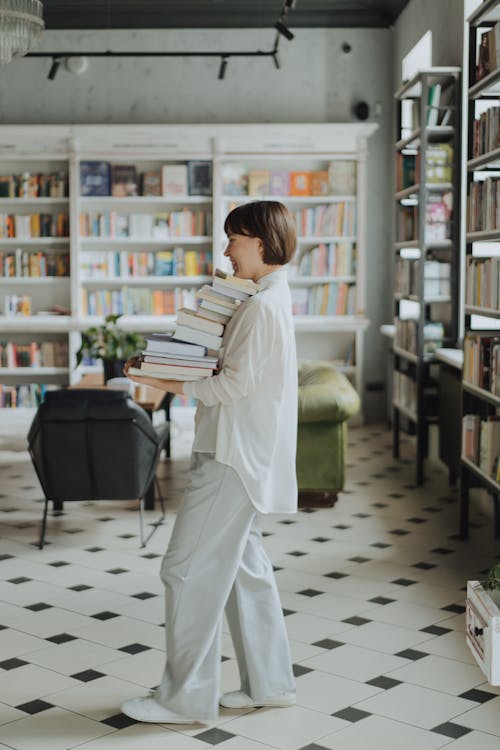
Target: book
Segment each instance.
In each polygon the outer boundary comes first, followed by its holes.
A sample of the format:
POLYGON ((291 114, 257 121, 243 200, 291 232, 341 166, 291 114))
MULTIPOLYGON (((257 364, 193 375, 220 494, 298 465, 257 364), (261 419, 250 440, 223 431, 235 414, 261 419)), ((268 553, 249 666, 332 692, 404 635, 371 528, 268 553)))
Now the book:
POLYGON ((244 164, 229 162, 231 163, 225 163, 222 168, 222 189, 223 195, 233 196, 244 195, 248 195, 248 169, 244 164))
POLYGON ((259 291, 260 289, 259 285, 251 279, 240 278, 230 274, 216 267, 214 274, 214 279, 224 281, 229 285, 242 290, 247 291, 248 294, 252 295, 259 291))
POLYGON ((187 164, 168 164, 162 166, 161 176, 162 192, 162 196, 186 196, 188 193, 188 181, 187 164))
POLYGON ((328 195, 330 187, 329 182, 329 176, 328 171, 316 171, 311 173, 311 196, 319 196, 328 195))
POLYGON ((161 171, 149 171, 141 174, 140 181, 140 185, 141 195, 147 197, 157 197, 162 195, 162 186, 161 171))
POLYGON ((195 376, 206 377, 212 375, 214 369, 205 367, 197 367, 189 365, 156 364, 149 362, 142 362, 140 370, 153 375, 161 375, 166 377, 170 375, 174 376, 178 375, 195 376))
POLYGON ((163 352, 173 354, 180 354, 192 356, 205 356, 207 353, 207 347, 203 345, 199 345, 195 343, 188 343, 184 341, 176 339, 173 335, 169 334, 151 334, 146 337, 146 351, 163 352))
POLYGON ((177 375, 156 373, 149 373, 141 369, 143 368, 129 367, 128 374, 143 377, 149 377, 162 379, 169 380, 188 381, 192 381, 200 379, 199 376, 193 375, 177 375))
POLYGON ((249 172, 248 187, 248 194, 254 196, 265 196, 270 194, 270 170, 261 169, 259 170, 252 170, 249 172))
POLYGON ((427 125, 432 127, 437 125, 439 117, 439 108, 441 93, 441 84, 439 83, 429 86, 426 119, 427 125))
POLYGON ((199 308, 199 314, 203 317, 209 320, 226 325, 231 318, 231 314, 224 314, 205 308, 199 308))
POLYGON ((272 170, 270 177, 270 185, 269 194, 273 196, 288 196, 290 193, 290 172, 283 170, 272 170))
POLYGON ((169 276, 173 275, 173 252, 169 250, 167 251, 159 251, 156 253, 155 264, 155 275, 160 276, 169 276))
POLYGON ((80 192, 82 196, 97 197, 110 196, 110 163, 102 161, 80 161, 80 192))
POLYGON ((290 196, 307 196, 311 195, 311 173, 306 171, 298 172, 300 171, 290 172, 290 196))
POLYGON ((209 334, 187 326, 185 325, 179 325, 177 322, 174 332, 174 337, 178 340, 203 346, 208 349, 219 350, 222 344, 222 337, 209 334))
POLYGON ((221 294, 233 300, 238 300, 242 302, 248 299, 252 295, 242 288, 239 288, 224 279, 214 277, 212 285, 212 289, 216 292, 221 294))
POLYGON ((165 364, 200 367, 211 369, 216 369, 218 361, 218 357, 211 357, 207 356, 203 357, 189 357, 182 355, 177 355, 163 354, 145 351, 143 354, 143 361, 156 364, 165 364))
POLYGON ((193 160, 187 162, 188 182, 188 193, 192 196, 212 196, 212 161, 193 160))
POLYGON ((136 167, 133 165, 112 164, 111 169, 111 195, 114 197, 134 197, 138 195, 137 172, 136 167))
POLYGON ((329 163, 328 167, 330 192, 331 195, 344 195, 352 196, 356 195, 357 185, 356 177, 357 171, 357 162, 350 160, 336 160, 329 163))
POLYGON ((203 285, 201 289, 195 294, 198 298, 212 302, 217 304, 221 307, 226 308, 227 311, 232 312, 238 309, 240 302, 232 301, 225 295, 221 294, 208 285, 203 285))
POLYGON ((234 310, 228 310, 228 308, 219 304, 208 299, 203 299, 200 305, 200 309, 203 310, 204 315, 208 312, 224 315, 225 314, 229 314, 231 317, 234 313, 234 310))
POLYGON ((185 325, 192 328, 195 328, 215 336, 222 336, 224 331, 224 327, 221 323, 215 322, 205 318, 195 311, 188 308, 182 308, 178 310, 177 317, 177 323, 181 325, 185 325))

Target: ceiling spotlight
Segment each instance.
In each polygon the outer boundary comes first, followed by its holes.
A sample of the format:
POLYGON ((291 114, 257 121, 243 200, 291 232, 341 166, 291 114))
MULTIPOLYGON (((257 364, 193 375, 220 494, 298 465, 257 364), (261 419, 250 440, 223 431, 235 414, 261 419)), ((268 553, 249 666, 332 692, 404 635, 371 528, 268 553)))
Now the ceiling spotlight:
POLYGON ((52 62, 47 78, 50 80, 54 80, 56 76, 61 63, 61 62, 60 58, 54 57, 53 56, 52 61, 52 62))
POLYGON ((277 51, 274 51, 272 55, 274 65, 276 69, 280 69, 280 62, 277 51))
POLYGON ((218 76, 219 81, 220 80, 224 80, 228 62, 228 57, 226 56, 222 56, 218 76))
POLYGON ((281 20, 277 20, 279 21, 276 21, 275 26, 276 30, 289 41, 294 39, 294 35, 286 25, 281 20))
POLYGON ((80 75, 84 73, 88 68, 88 58, 84 56, 72 56, 66 58, 64 62, 64 67, 70 72, 76 75, 80 75))

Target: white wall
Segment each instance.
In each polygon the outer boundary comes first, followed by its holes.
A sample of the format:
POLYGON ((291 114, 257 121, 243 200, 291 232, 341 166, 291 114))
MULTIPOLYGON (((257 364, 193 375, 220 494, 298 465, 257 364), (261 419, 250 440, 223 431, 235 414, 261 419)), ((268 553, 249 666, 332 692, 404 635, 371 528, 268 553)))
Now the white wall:
MULTIPOLYGON (((55 81, 46 80, 51 59, 23 59, 12 62, 2 72, 0 79, 0 123, 144 123, 344 122, 352 120, 351 105, 363 99, 370 105, 372 120, 375 102, 380 102, 379 129, 371 141, 368 168, 369 195, 368 218, 368 263, 367 314, 372 320, 365 351, 366 381, 381 382, 385 377, 385 363, 377 331, 386 318, 387 290, 391 282, 386 261, 391 229, 391 137, 393 74, 392 53, 392 32, 388 30, 295 29, 295 40, 280 42, 281 69, 276 71, 270 59, 230 59, 224 81, 218 81, 219 59, 195 58, 139 58, 89 59, 89 70, 82 76, 72 75, 61 66, 55 81), (345 40, 353 49, 349 54, 343 53, 341 47, 345 40)), ((273 30, 190 30, 131 32, 45 32, 41 50, 53 51, 74 50, 242 50, 271 49, 274 39, 273 30)), ((380 418, 384 412, 384 393, 370 391, 365 398, 367 418, 380 418)))

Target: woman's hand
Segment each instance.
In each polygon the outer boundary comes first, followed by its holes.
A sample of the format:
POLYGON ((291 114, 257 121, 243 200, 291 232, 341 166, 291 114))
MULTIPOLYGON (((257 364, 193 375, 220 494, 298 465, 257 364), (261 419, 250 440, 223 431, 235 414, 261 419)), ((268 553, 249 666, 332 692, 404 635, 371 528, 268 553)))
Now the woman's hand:
POLYGON ((128 370, 132 367, 140 367, 141 360, 141 356, 139 355, 135 355, 131 357, 125 362, 125 364, 123 370, 123 374, 128 377, 128 370))
POLYGON ((166 392, 168 392, 179 395, 183 395, 182 381, 167 380, 148 376, 126 375, 129 379, 136 383, 154 388, 166 392))

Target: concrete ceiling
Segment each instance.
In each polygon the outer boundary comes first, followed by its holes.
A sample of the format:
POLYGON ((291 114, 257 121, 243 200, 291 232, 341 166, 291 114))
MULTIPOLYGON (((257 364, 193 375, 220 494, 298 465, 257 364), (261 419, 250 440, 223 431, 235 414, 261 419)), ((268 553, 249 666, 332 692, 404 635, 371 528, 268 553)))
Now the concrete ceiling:
MULTIPOLYGON (((64 29, 125 29, 176 28, 259 28, 272 27, 280 15, 284 4, 284 0, 43 0, 45 22, 47 30, 64 29)), ((296 0, 295 7, 288 11, 286 22, 290 28, 382 28, 391 26, 410 0, 296 0)))

